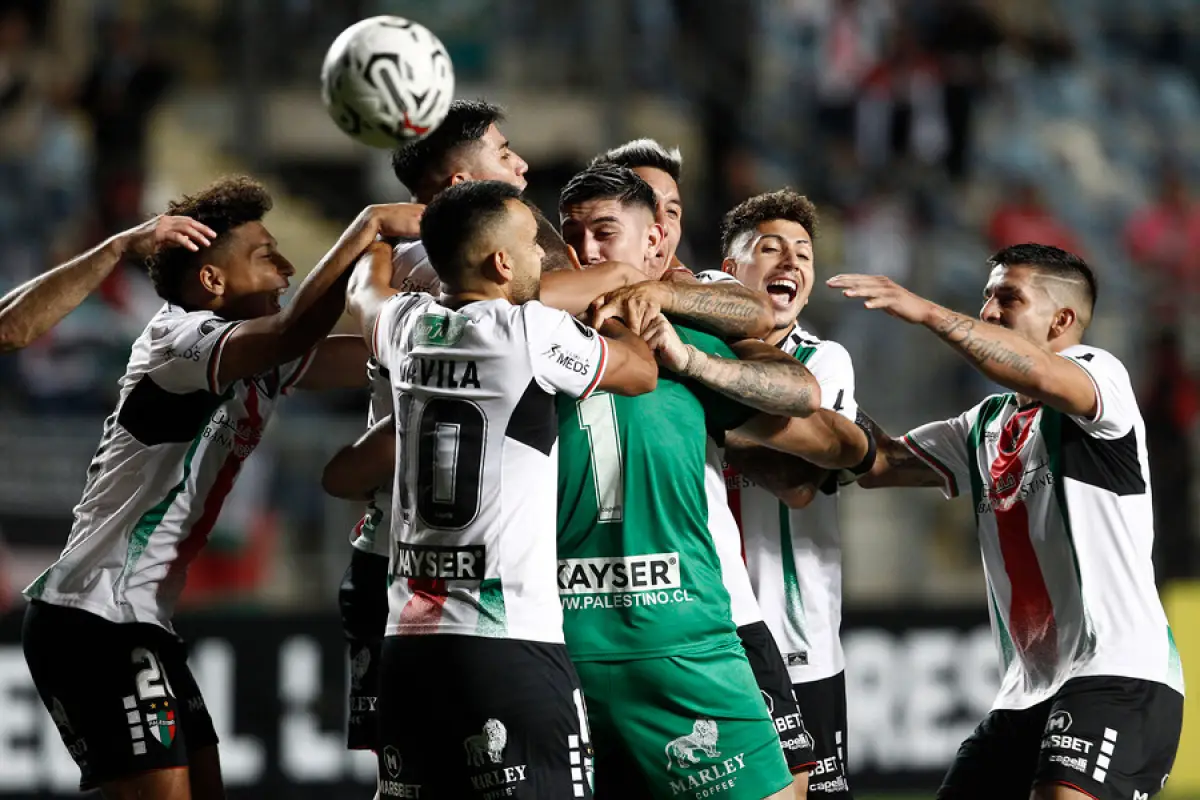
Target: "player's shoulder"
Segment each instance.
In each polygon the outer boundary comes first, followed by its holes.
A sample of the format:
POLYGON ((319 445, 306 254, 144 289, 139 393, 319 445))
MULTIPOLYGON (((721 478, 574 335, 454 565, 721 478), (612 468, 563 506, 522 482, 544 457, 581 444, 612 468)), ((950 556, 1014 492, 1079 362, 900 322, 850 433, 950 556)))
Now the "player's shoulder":
POLYGON ((701 283, 715 283, 726 282, 741 283, 732 274, 719 270, 714 269, 712 270, 706 270, 696 273, 695 276, 701 283))
POLYGON ((429 260, 425 247, 420 240, 408 240, 399 243, 393 247, 392 259, 393 269, 392 287, 405 292, 423 292, 436 295, 442 293, 441 281, 429 260))
POLYGON ((1101 348, 1084 344, 1077 344, 1059 351, 1058 355, 1078 363, 1090 372, 1099 369, 1116 373, 1128 377, 1128 370, 1120 359, 1110 352, 1101 348))
POLYGON ((177 305, 166 303, 152 318, 148 324, 146 331, 150 338, 155 340, 175 336, 183 332, 193 332, 201 338, 232 322, 209 310, 187 310, 177 305))
POLYGON ((824 357, 843 357, 849 360, 849 353, 844 346, 834 340, 822 338, 812 331, 797 323, 780 344, 781 349, 790 354, 795 355, 805 351, 813 356, 820 355, 824 357))

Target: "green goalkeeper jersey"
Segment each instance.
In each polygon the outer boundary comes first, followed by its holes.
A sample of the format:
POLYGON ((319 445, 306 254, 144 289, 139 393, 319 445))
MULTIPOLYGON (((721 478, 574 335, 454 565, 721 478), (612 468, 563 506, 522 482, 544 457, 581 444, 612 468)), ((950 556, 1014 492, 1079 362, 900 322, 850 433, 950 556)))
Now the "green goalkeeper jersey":
MULTIPOLYGON (((566 643, 574 661, 599 661, 704 653, 737 641, 719 562, 709 531, 705 476, 707 431, 724 431, 741 425, 755 412, 712 391, 664 372, 654 392, 633 398, 598 392, 581 401, 559 397, 558 586, 563 609, 566 643)), ((713 356, 736 358, 718 338, 676 325, 682 340, 713 356)))

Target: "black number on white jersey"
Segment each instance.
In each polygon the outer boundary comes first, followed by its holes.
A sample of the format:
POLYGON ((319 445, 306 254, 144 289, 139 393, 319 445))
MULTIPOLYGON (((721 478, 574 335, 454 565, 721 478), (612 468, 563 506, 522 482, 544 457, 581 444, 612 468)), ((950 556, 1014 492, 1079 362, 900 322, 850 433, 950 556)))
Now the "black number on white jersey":
POLYGON ((427 402, 422 410, 417 429, 418 495, 415 509, 427 527, 449 530, 459 530, 471 524, 479 512, 484 447, 487 424, 486 416, 476 403, 458 398, 436 397, 427 402))

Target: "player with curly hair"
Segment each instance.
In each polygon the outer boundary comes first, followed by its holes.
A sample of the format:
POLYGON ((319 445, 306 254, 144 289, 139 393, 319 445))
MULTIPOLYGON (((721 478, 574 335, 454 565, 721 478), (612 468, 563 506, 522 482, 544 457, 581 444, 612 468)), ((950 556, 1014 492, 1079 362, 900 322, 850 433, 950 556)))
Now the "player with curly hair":
POLYGON ((277 402, 293 388, 364 385, 366 352, 360 337, 326 337, 342 311, 349 268, 381 236, 414 236, 423 207, 415 205, 372 206, 364 210, 310 275, 285 310, 279 305, 294 270, 263 221, 273 202, 265 187, 250 178, 233 176, 170 204, 168 216, 195 220, 196 246, 161 249, 148 260, 150 277, 166 303, 133 344, 116 409, 106 421, 63 554, 24 591, 30 601, 23 629, 24 653, 37 689, 80 769, 82 789, 100 788, 106 797, 223 798, 215 730, 171 622, 191 562, 204 545, 244 462, 258 443, 277 402), (78 658, 86 656, 88 680, 80 680, 78 658))
MULTIPOLYGON (((731 432, 722 451, 730 505, 736 512, 746 566, 767 627, 784 654, 773 666, 793 692, 799 715, 780 728, 788 753, 803 752, 807 763, 808 798, 847 800, 851 797, 846 770, 847 739, 844 661, 840 640, 842 567, 836 478, 796 457, 766 448, 731 432)), ((867 434, 855 424, 854 370, 849 354, 839 343, 821 339, 801 325, 798 317, 807 304, 814 284, 813 242, 817 234, 817 209, 807 197, 787 188, 751 197, 728 212, 722 228, 723 270, 700 273, 704 281, 736 280, 769 297, 776 322, 766 341, 805 364, 821 387, 822 408, 809 419, 815 449, 844 454, 840 461, 864 471, 873 463, 874 450, 867 434)))

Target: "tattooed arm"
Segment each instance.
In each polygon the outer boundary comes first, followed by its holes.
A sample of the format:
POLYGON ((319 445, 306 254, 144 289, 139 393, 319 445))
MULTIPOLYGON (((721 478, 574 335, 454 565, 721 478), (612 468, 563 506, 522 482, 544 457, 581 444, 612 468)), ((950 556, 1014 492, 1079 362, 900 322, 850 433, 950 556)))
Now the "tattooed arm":
POLYGON ((972 363, 988 378, 1018 393, 1037 400, 1068 415, 1090 418, 1097 413, 1098 397, 1095 386, 1086 371, 1069 359, 1044 350, 1023 335, 999 326, 974 319, 937 306, 924 324, 972 363))
POLYGON ((662 365, 759 412, 786 417, 807 416, 820 408, 820 388, 815 378, 802 363, 773 347, 757 340, 745 340, 731 346, 738 356, 737 360, 711 356, 691 345, 682 343, 665 317, 659 315, 649 323, 644 334, 652 349, 656 350, 662 365))
POLYGON ((1084 369, 1071 361, 1041 347, 1022 334, 954 312, 912 293, 885 277, 860 275, 839 275, 827 281, 830 286, 842 289, 845 296, 863 298, 867 308, 882 310, 905 321, 928 327, 990 379, 1017 393, 1039 401, 1068 415, 1090 417, 1098 411, 1098 398, 1095 387, 1084 369))
POLYGON ((596 327, 608 317, 621 316, 634 332, 641 334, 658 313, 668 314, 680 321, 712 332, 724 338, 763 338, 773 329, 774 320, 769 298, 764 294, 756 293, 735 282, 708 284, 679 281, 647 281, 619 289, 609 294, 594 312, 592 323, 596 327))
POLYGON ((872 419, 860 410, 859 417, 875 440, 877 449, 874 467, 857 481, 865 488, 908 487, 942 487, 943 479, 934 469, 915 455, 901 440, 892 438, 872 419))

